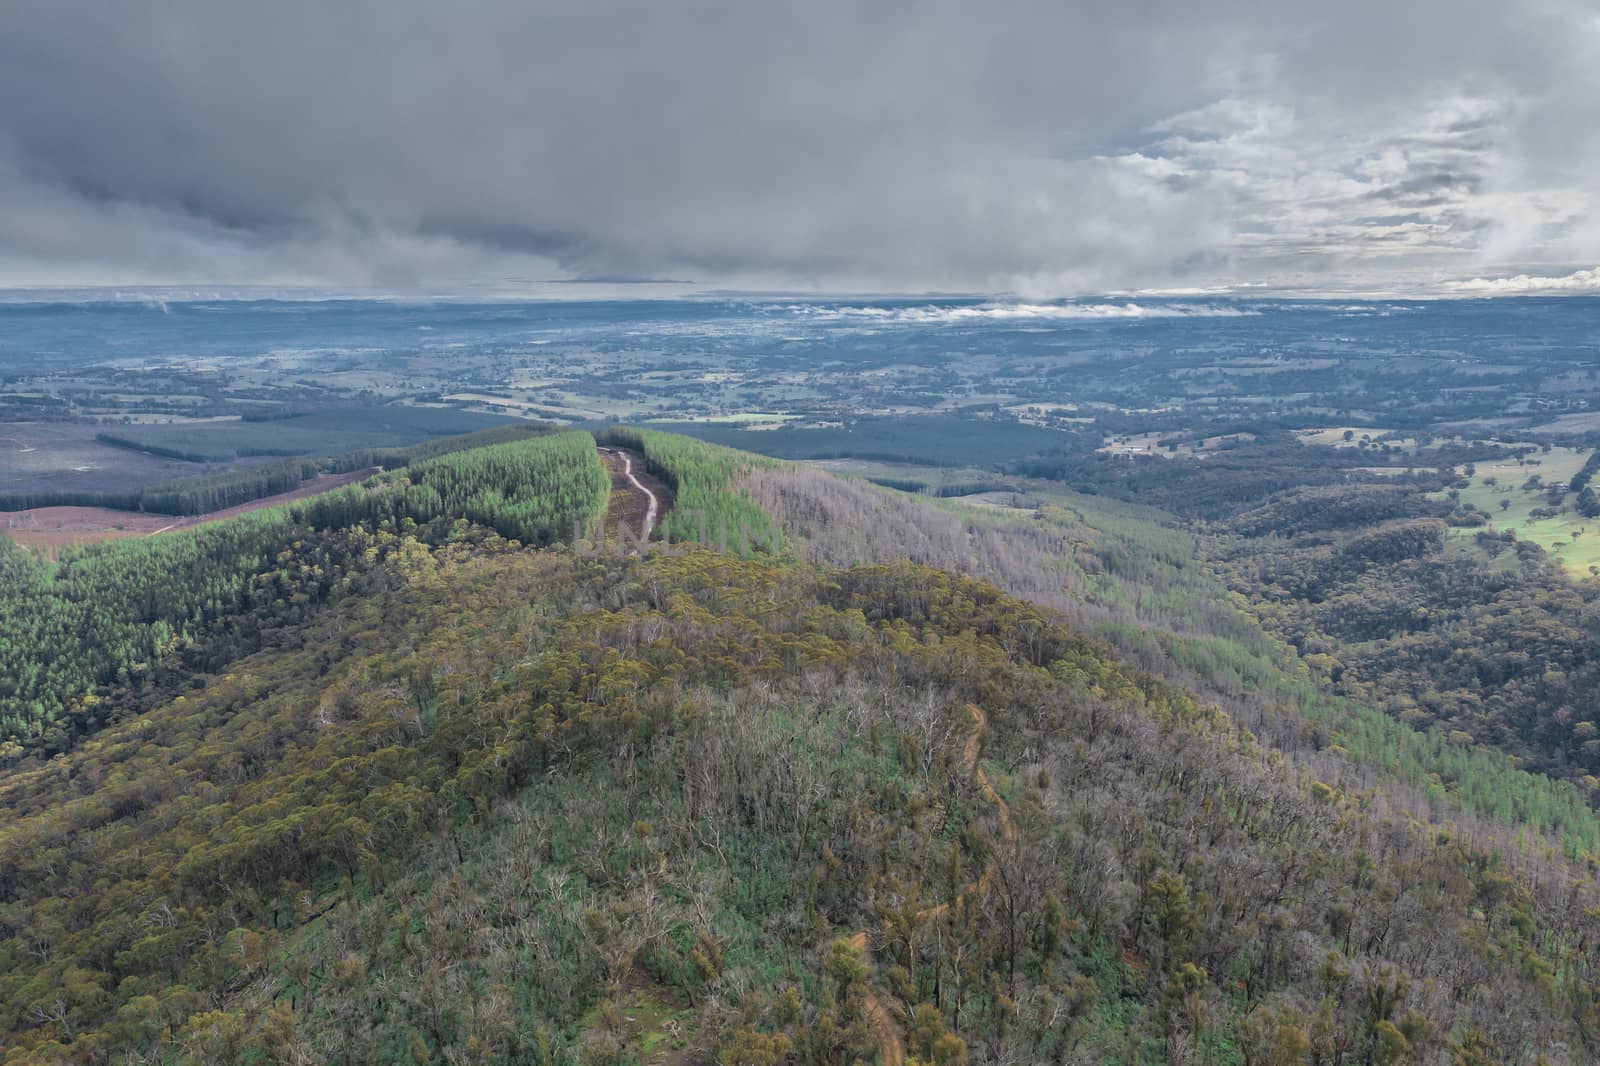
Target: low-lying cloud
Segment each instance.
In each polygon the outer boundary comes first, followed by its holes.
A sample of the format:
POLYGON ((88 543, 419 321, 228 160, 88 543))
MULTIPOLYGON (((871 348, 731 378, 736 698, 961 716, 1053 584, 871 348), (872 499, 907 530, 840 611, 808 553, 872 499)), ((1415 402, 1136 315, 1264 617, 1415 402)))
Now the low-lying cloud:
POLYGON ((1446 283, 1443 288, 1452 292, 1476 295, 1539 295, 1600 294, 1600 268, 1576 271, 1562 276, 1533 276, 1526 274, 1495 278, 1477 278, 1446 283))
POLYGON ((994 302, 977 305, 929 305, 900 307, 796 304, 781 309, 806 320, 821 322, 856 322, 895 325, 961 324, 975 322, 1053 322, 1079 320, 1134 320, 1156 318, 1219 317, 1246 317, 1260 314, 1256 309, 1229 304, 1067 303, 994 302))

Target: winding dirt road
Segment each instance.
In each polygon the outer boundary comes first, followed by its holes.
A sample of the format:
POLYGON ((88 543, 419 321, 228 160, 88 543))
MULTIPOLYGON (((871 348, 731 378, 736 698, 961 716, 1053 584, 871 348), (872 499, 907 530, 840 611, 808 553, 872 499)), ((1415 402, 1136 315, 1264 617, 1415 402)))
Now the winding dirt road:
POLYGON ((657 493, 650 488, 633 472, 631 454, 622 449, 600 447, 599 450, 613 474, 613 481, 619 475, 632 491, 642 495, 645 501, 644 513, 640 519, 640 530, 639 539, 641 543, 648 540, 657 522, 661 507, 661 501, 657 493))
MULTIPOLYGON (((962 761, 983 794, 997 809, 1003 840, 1014 843, 1018 834, 1006 803, 994 788, 990 779, 977 761, 981 737, 988 726, 987 714, 973 703, 966 706, 974 721, 974 728, 963 746, 962 761)), ((899 1024, 881 999, 869 989, 863 989, 861 1011, 878 1045, 882 1066, 903 1066, 906 1057, 899 1024)), ((960 890, 961 897, 987 893, 993 884, 994 872, 990 867, 974 882, 960 890)), ((860 930, 847 943, 870 959, 868 930, 860 930)), ((939 918, 949 911, 949 902, 918 912, 918 917, 924 921, 939 918)))
POLYGON ((657 520, 659 508, 659 501, 656 495, 639 480, 632 472, 631 457, 622 451, 623 475, 639 491, 645 494, 648 499, 648 508, 642 523, 641 540, 648 540, 657 520))

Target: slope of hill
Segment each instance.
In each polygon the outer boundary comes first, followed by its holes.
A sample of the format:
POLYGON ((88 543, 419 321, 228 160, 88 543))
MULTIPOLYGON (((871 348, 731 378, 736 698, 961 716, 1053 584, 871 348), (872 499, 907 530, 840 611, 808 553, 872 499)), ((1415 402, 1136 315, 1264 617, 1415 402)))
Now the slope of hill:
MULTIPOLYGON (((1183 545, 1136 510, 985 517, 923 505, 664 436, 631 438, 678 493, 712 513, 750 516, 781 533, 740 553, 681 543, 636 555, 599 553, 562 533, 508 540, 497 517, 593 515, 607 483, 587 436, 521 453, 514 506, 472 489, 476 477, 418 478, 396 492, 437 491, 425 522, 370 491, 329 500, 251 576, 252 594, 228 624, 254 637, 213 674, 167 654, 183 688, 127 703, 65 753, 0 769, 0 1041, 7 1062, 891 1062, 1521 1063, 1593 1061, 1600 997, 1589 949, 1600 933, 1592 863, 1568 861, 1533 821, 1467 813, 1462 797, 1441 797, 1447 823, 1408 793, 1403 774, 1334 750, 1313 757, 1244 720, 1280 697, 1264 687, 1271 643, 1230 671, 1213 640, 1250 642, 1199 571, 1157 590, 1138 575, 1185 571, 1183 545), (876 547, 830 538, 829 497, 871 509, 876 547), (944 563, 1058 602, 1061 609, 1016 600, 987 581, 888 557, 950 550, 944 563), (881 547, 917 529, 933 548, 881 547)), ((495 470, 508 453, 467 456, 451 471, 495 470)), ((1305 706, 1275 709, 1285 728, 1316 725, 1305 706)), ((8 556, 7 582, 44 580, 8 556)))
MULTIPOLYGON (((215 667, 240 651, 236 620, 254 609, 280 603, 274 579, 289 580, 280 565, 303 537, 360 524, 414 530, 426 541, 447 538, 458 521, 475 523, 528 544, 549 543, 595 525, 606 501, 610 482, 586 433, 564 433, 444 454, 333 492, 206 526, 189 533, 72 549, 47 563, 0 537, 0 577, 6 585, 0 613, 0 760, 26 750, 59 751, 103 721, 110 688, 167 691, 172 683, 158 664, 174 652, 189 652, 199 665, 215 667)), ((296 592, 314 603, 334 592, 333 572, 360 560, 313 558, 303 561, 318 578, 296 592)))
POLYGON ((1200 545, 1156 510, 1055 490, 989 494, 979 506, 904 495, 800 467, 750 467, 740 482, 773 515, 804 557, 826 564, 907 559, 977 577, 1024 599, 1060 610, 1072 623, 1111 642, 1125 660, 1190 688, 1225 707, 1232 718, 1325 782, 1361 791, 1382 781, 1386 797, 1424 819, 1455 822, 1509 850, 1541 852, 1555 845, 1573 857, 1600 854, 1600 824, 1577 787, 1524 770, 1504 752, 1432 734, 1329 690, 1290 647, 1268 635, 1202 558, 1200 545))

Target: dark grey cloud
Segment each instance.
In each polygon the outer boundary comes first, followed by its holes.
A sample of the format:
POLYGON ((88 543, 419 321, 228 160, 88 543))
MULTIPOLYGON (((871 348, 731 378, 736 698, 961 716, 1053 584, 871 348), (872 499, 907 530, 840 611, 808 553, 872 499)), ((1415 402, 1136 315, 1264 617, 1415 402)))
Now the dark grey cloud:
POLYGON ((732 0, 517 2, 147 0, 140 4, 0 1, 0 283, 211 281, 438 287, 499 276, 672 274, 723 284, 1020 289, 1035 292, 1247 282, 1425 283, 1491 273, 1499 262, 1589 265, 1600 259, 1600 221, 1589 178, 1600 158, 1600 16, 1587 0, 1512 5, 1476 0, 1217 2, 1064 3, 1039 1, 752 4, 732 0))

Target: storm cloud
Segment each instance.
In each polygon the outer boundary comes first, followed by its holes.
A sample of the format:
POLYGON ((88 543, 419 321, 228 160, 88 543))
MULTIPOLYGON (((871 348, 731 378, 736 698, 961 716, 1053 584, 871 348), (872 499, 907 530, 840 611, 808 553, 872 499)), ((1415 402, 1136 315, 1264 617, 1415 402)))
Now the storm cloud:
POLYGON ((1589 0, 1349 2, 948 3, 518 2, 249 3, 161 0, 135 4, 0 1, 0 285, 215 282, 435 288, 524 278, 669 275, 717 285, 799 288, 963 289, 1047 295, 1094 291, 1252 286, 1445 290, 1467 278, 1572 275, 1600 261, 1600 213, 1592 176, 1600 165, 1600 13, 1589 0))

